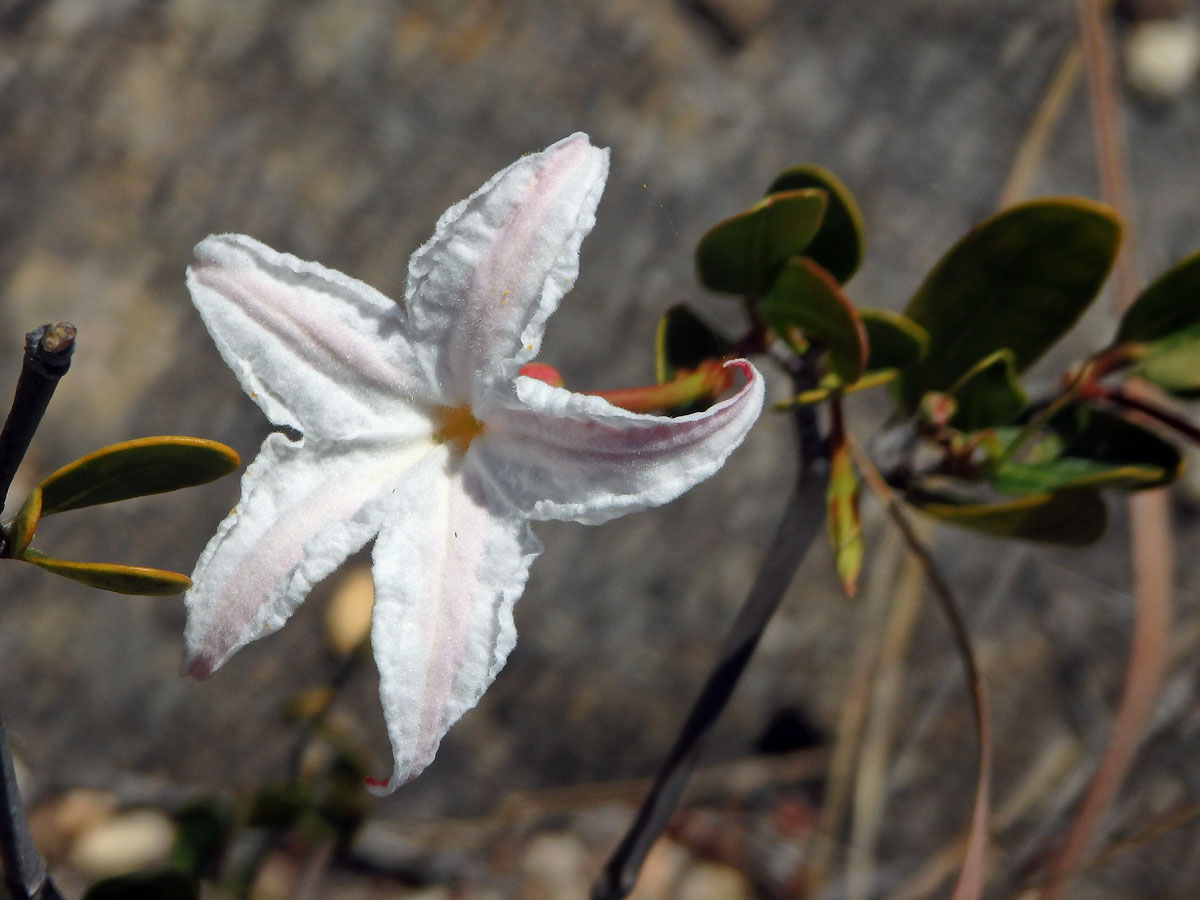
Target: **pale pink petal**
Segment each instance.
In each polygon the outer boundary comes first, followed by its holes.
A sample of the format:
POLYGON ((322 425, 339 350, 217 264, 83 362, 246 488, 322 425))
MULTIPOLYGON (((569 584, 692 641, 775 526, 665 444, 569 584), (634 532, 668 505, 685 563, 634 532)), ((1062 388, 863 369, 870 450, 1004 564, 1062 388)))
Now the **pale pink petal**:
POLYGON ((516 640, 511 610, 522 592, 530 565, 542 548, 523 516, 487 497, 469 466, 447 471, 444 466, 462 466, 463 461, 448 454, 423 461, 397 491, 395 506, 383 525, 372 553, 376 593, 372 627, 372 644, 380 675, 380 696, 395 759, 391 778, 371 784, 376 793, 388 793, 420 772, 433 760, 438 744, 451 725, 473 707, 503 665, 516 640))
POLYGON ((501 491, 532 519, 564 519, 593 524, 670 501, 717 471, 743 439, 761 411, 764 394, 762 378, 750 363, 740 360, 726 364, 739 367, 747 381, 735 395, 702 412, 676 418, 630 413, 598 397, 573 393, 524 376, 516 380, 516 403, 487 419, 485 434, 471 445, 468 453, 501 491))
POLYGON ((185 633, 188 656, 184 671, 196 677, 207 677, 241 646, 281 627, 311 588, 375 535, 390 502, 390 492, 398 477, 437 446, 427 439, 407 446, 343 441, 335 445, 309 438, 297 443, 277 433, 269 435, 243 479, 241 499, 204 550, 192 576, 194 585, 184 597, 188 615, 185 633))
POLYGON ((572 135, 541 152, 521 158, 488 181, 479 191, 442 214, 431 239, 411 257, 406 293, 406 331, 430 379, 443 386, 446 405, 477 405, 498 383, 507 386, 522 364, 532 358, 540 344, 545 322, 576 278, 581 241, 594 225, 596 209, 608 172, 608 151, 591 146, 585 134, 572 135))
POLYGON ((428 405, 434 393, 415 364, 413 353, 401 331, 402 310, 392 301, 366 285, 336 271, 277 252, 248 237, 230 234, 208 237, 195 247, 196 260, 188 270, 187 282, 195 304, 222 355, 245 389, 273 422, 327 437, 344 437, 414 427, 412 403, 428 405))

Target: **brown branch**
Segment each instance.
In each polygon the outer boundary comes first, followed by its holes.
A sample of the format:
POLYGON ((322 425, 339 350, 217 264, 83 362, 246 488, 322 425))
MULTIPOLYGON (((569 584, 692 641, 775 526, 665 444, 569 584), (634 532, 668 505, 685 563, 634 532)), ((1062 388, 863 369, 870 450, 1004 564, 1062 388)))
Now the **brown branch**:
MULTIPOLYGON (((1105 813, 1129 769, 1154 706, 1166 668, 1172 613, 1173 544, 1165 490, 1139 492, 1130 498, 1130 550, 1132 559, 1135 615, 1121 698, 1109 740, 1088 789, 1063 843, 1048 865, 1048 883, 1041 900, 1059 900, 1066 894, 1105 813)), ((1122 152, 1118 109, 1115 98, 1113 53, 1104 17, 1108 7, 1106 0, 1076 0, 1088 77, 1093 133, 1103 198, 1114 206, 1127 224, 1132 222, 1132 207, 1126 190, 1124 157, 1122 152)), ((1128 228, 1124 248, 1117 260, 1117 304, 1121 309, 1133 301, 1139 289, 1134 264, 1134 242, 1128 228)))

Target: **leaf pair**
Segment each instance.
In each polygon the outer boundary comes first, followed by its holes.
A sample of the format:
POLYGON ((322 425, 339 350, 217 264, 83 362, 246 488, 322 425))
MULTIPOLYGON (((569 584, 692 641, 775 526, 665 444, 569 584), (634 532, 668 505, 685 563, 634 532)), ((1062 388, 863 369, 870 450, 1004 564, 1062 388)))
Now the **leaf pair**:
MULTIPOLYGON (((1182 463, 1178 451, 1155 434, 1119 416, 1079 404, 1070 404, 1046 423, 1039 423, 1018 377, 1064 335, 1095 298, 1114 261, 1120 237, 1120 223, 1108 208, 1078 199, 1044 199, 1018 206, 981 223, 951 248, 921 285, 905 313, 930 334, 929 353, 920 362, 903 368, 896 389, 901 406, 912 412, 928 392, 946 392, 956 404, 949 425, 986 445, 989 437, 1001 447, 982 473, 996 495, 981 501, 976 485, 916 484, 909 491, 909 500, 940 519, 990 533, 1079 545, 1097 539, 1104 529, 1105 509, 1096 491, 1101 488, 1132 490, 1168 483, 1177 476, 1182 463), (1038 452, 1013 453, 1029 442, 1038 452), (1026 428, 1006 427, 1028 418, 1026 428)), ((1171 373, 1175 385, 1200 387, 1193 341, 1200 341, 1200 261, 1194 256, 1172 270, 1144 293, 1121 321, 1117 343, 1149 342, 1140 355, 1143 372, 1171 373)))
POLYGON ((867 335, 862 321, 840 287, 858 269, 863 249, 861 218, 851 194, 835 176, 818 166, 802 166, 785 171, 769 187, 765 198, 750 208, 717 224, 702 237, 696 251, 697 276, 710 290, 749 297, 757 312, 778 336, 800 350, 809 340, 818 343, 827 351, 830 369, 843 384, 859 380, 868 362, 867 335))
POLYGON ((13 522, 7 527, 7 555, 30 562, 48 571, 94 587, 126 594, 165 595, 179 593, 190 587, 190 579, 178 573, 139 566, 61 560, 42 553, 29 545, 43 516, 204 484, 234 471, 240 462, 235 451, 219 443, 192 437, 159 436, 133 440, 105 447, 85 456, 52 473, 30 492, 13 522))

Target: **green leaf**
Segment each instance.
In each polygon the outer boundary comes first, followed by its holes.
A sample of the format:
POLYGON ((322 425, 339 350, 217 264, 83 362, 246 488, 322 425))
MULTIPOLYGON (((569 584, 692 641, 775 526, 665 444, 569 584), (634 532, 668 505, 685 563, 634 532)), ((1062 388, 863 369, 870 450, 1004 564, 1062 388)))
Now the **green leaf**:
POLYGON ((989 479, 993 488, 999 492, 1018 496, 1081 488, 1135 490, 1161 483, 1164 473, 1162 469, 1154 465, 1111 464, 1075 457, 1062 457, 1050 461, 1037 463, 1009 463, 1004 465, 989 479))
POLYGON ((1114 466, 1154 467, 1161 471, 1161 478, 1141 486, 1152 487, 1169 484, 1179 476, 1183 466, 1182 456, 1174 446, 1153 432, 1118 415, 1083 404, 1079 404, 1062 411, 1050 421, 1050 426, 1064 439, 1062 456, 1082 458, 1114 466))
POLYGON ((1106 508, 1098 493, 1090 490, 1076 490, 1027 496, 1015 500, 995 502, 973 502, 944 491, 928 492, 914 488, 905 497, 920 510, 944 522, 995 536, 1071 546, 1085 546, 1095 542, 1103 533, 1106 526, 1106 508))
POLYGON ((1170 334, 1145 346, 1144 353, 1132 369, 1133 373, 1170 392, 1186 396, 1190 396, 1200 390, 1200 323, 1170 334))
POLYGON ((1155 341, 1200 324, 1200 250, 1185 258, 1169 269, 1141 293, 1128 308, 1120 321, 1115 343, 1155 341))
POLYGON ((73 462, 51 474, 41 483, 44 515, 189 487, 209 482, 234 471, 240 462, 235 451, 217 442, 192 437, 158 436, 128 441, 104 447, 73 462))
POLYGON ((766 322, 782 339, 791 341, 791 330, 798 329, 809 339, 822 345, 828 353, 831 370, 846 383, 856 382, 865 370, 867 355, 866 332, 853 306, 843 293, 837 281, 814 261, 805 257, 793 257, 784 267, 757 308, 766 322))
POLYGON ((858 480, 853 466, 849 449, 843 437, 831 450, 830 473, 826 494, 826 512, 828 536, 834 555, 835 568, 847 597, 851 598, 855 596, 864 554, 864 546, 858 507, 858 480))
POLYGON ((950 422, 951 426, 965 432, 1011 424, 1028 405, 1028 398, 1017 377, 1013 352, 1006 348, 997 351, 982 360, 964 374, 948 392, 956 399, 956 411, 950 422))
POLYGON ((816 188, 772 194, 746 210, 715 225, 701 237, 696 250, 697 275, 700 282, 711 290, 757 297, 769 285, 781 266, 792 256, 804 250, 818 230, 827 204, 827 193, 816 188))
POLYGON ((772 408, 778 411, 820 403, 836 395, 847 395, 887 384, 896 377, 896 371, 892 369, 883 369, 865 373, 863 377, 850 384, 844 384, 836 375, 828 375, 823 378, 816 388, 803 391, 786 400, 776 404, 772 408))
POLYGON ((32 548, 27 548, 21 558, 52 573, 96 588, 124 594, 135 595, 164 596, 182 593, 192 585, 190 579, 180 573, 151 568, 118 564, 66 561, 50 557, 32 548))
POLYGON ((11 544, 7 549, 7 555, 13 558, 20 558, 29 545, 35 533, 42 511, 42 490, 36 486, 26 498, 11 526, 11 544))
POLYGON ((929 344, 929 336, 925 329, 903 315, 888 310, 859 307, 857 311, 866 331, 869 351, 867 365, 868 372, 889 367, 900 369, 919 362, 926 355, 929 344))
POLYGON ((981 359, 1005 347, 1012 349, 1016 369, 1021 372, 1035 361, 1071 327, 1094 298, 1105 279, 1115 257, 1121 230, 1115 214, 1106 207, 1081 199, 1042 199, 1015 207, 982 222, 959 240, 935 266, 908 305, 906 314, 930 333, 930 350, 921 363, 904 371, 899 382, 901 403, 911 411, 927 390, 946 390, 981 359))
POLYGON ((768 196, 779 192, 808 188, 820 188, 828 194, 828 205, 818 232, 803 252, 829 272, 841 283, 848 281, 861 263, 864 245, 862 218, 854 198, 844 184, 831 172, 823 167, 809 164, 788 169, 779 175, 767 190, 768 196))
POLYGON ((715 329, 682 303, 671 308, 659 319, 655 342, 655 367, 657 384, 663 384, 674 379, 679 370, 693 370, 705 359, 720 359, 732 348, 731 343, 715 329))

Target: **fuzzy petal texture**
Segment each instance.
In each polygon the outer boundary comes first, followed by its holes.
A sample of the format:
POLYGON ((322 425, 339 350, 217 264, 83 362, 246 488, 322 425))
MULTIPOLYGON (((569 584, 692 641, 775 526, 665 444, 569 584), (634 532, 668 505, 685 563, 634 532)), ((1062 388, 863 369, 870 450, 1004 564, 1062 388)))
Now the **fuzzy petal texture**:
POLYGON ((761 412, 764 396, 763 379, 750 363, 739 359, 726 365, 739 367, 747 381, 736 395, 702 412, 675 418, 633 413, 610 404, 602 398, 574 393, 525 376, 517 379, 515 401, 488 421, 488 433, 469 450, 510 501, 533 520, 557 519, 592 524, 668 502, 715 473, 743 439, 761 412))
POLYGON ((416 441, 406 446, 343 442, 333 444, 307 438, 298 444, 277 433, 269 435, 243 479, 241 499, 206 547, 192 576, 193 586, 185 596, 188 617, 185 635, 188 651, 184 671, 195 677, 207 677, 241 646, 280 628, 316 582, 327 576, 375 535, 392 504, 391 491, 406 471, 436 449, 430 440, 416 441))
POLYGON ((195 248, 196 260, 188 269, 187 280, 192 299, 222 355, 244 389, 274 423, 330 438, 377 434, 385 427, 401 433, 420 427, 412 401, 428 402, 435 392, 415 363, 414 352, 401 330, 403 314, 396 304, 365 284, 333 270, 283 254, 243 235, 220 235, 207 238, 195 248))
POLYGON ((380 695, 394 756, 394 770, 390 780, 372 784, 374 792, 385 795, 424 769, 432 761, 440 740, 452 724, 473 707, 503 665, 517 638, 511 611, 522 592, 532 560, 543 550, 524 517, 493 495, 463 458, 440 452, 424 459, 396 491, 393 515, 388 517, 374 547, 373 566, 376 594, 372 623, 372 643, 380 676, 380 695))
POLYGON ((411 256, 406 292, 406 333, 429 379, 441 386, 445 405, 470 405, 481 411, 481 400, 499 389, 507 392, 521 365, 533 358, 540 345, 545 322, 577 278, 580 244, 595 222, 595 212, 608 173, 609 151, 592 147, 585 134, 575 134, 536 154, 526 155, 493 177, 475 194, 450 208, 438 221, 433 237, 411 256))

